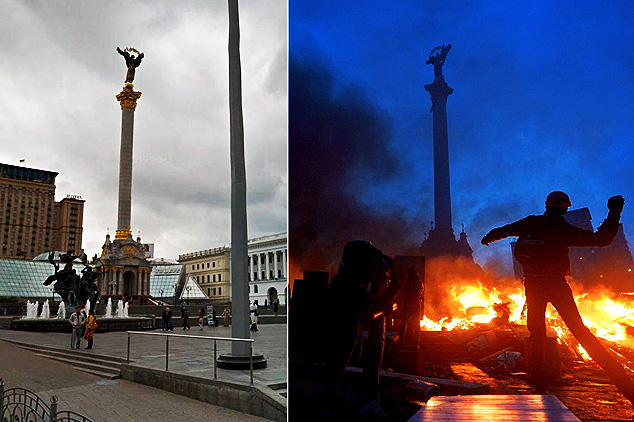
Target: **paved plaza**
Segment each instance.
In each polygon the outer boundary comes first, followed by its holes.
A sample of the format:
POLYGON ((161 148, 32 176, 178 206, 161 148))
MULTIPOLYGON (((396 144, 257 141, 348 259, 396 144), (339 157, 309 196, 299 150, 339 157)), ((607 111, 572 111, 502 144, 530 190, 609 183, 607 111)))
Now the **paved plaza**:
MULTIPOLYGON (((111 422, 155 420, 160 421, 180 420, 197 421, 209 420, 220 421, 265 421, 266 419, 208 404, 160 390, 120 379, 108 380, 77 370, 66 364, 51 360, 22 349, 8 342, 0 341, 0 377, 4 380, 5 388, 20 387, 34 391, 46 400, 52 395, 58 395, 60 409, 72 410, 85 415, 95 421, 111 422)), ((254 370, 254 383, 269 386, 286 382, 287 368, 287 347, 286 324, 259 325, 261 330, 250 335, 254 341, 254 353, 263 354, 267 360, 267 368, 254 370)), ((0 339, 10 340, 68 350, 69 354, 95 354, 126 358, 128 333, 124 332, 96 333, 94 350, 70 350, 70 333, 48 333, 0 330, 0 339)), ((169 347, 169 371, 204 378, 214 378, 213 365, 214 342, 208 339, 190 338, 170 336, 169 347)), ((130 357, 134 365, 164 370, 166 345, 165 336, 131 335, 130 357)), ((220 337, 227 338, 231 336, 231 327, 207 327, 202 331, 194 327, 187 331, 177 328, 168 334, 184 334, 188 336, 220 337)), ((249 382, 249 370, 217 369, 218 380, 249 382)), ((217 341, 217 354, 230 353, 229 341, 217 341)), ((159 329, 145 333, 162 333, 159 329)))

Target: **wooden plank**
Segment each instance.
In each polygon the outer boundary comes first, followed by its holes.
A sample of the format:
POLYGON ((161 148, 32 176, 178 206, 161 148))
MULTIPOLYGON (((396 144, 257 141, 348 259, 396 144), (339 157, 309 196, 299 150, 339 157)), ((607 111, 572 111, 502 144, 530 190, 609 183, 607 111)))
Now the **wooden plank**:
POLYGON ((489 421, 502 422, 531 422, 535 421, 554 422, 579 422, 581 421, 553 395, 485 395, 471 396, 452 396, 434 397, 409 420, 409 422, 438 422, 442 421, 461 422, 489 421))
POLYGON ((455 376, 459 381, 471 383, 476 383, 490 386, 491 390, 482 394, 513 394, 513 391, 501 380, 495 379, 471 363, 465 362, 459 363, 450 364, 450 368, 455 376))

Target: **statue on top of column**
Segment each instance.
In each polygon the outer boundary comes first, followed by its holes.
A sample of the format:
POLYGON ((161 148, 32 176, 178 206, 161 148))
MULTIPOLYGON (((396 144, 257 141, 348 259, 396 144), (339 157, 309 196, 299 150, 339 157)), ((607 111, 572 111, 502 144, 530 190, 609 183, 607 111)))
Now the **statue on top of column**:
POLYGON ((128 83, 132 83, 134 79, 135 75, 135 69, 140 66, 141 62, 144 57, 144 53, 138 51, 137 49, 129 47, 122 50, 117 46, 117 52, 122 55, 125 59, 127 68, 127 72, 125 82, 128 83), (138 56, 129 53, 130 51, 136 53, 138 56))
POLYGON ((445 45, 443 44, 442 46, 438 46, 433 49, 430 53, 429 59, 426 62, 426 64, 432 64, 434 67, 434 76, 437 77, 442 76, 442 67, 448 53, 451 48, 451 44, 445 45))

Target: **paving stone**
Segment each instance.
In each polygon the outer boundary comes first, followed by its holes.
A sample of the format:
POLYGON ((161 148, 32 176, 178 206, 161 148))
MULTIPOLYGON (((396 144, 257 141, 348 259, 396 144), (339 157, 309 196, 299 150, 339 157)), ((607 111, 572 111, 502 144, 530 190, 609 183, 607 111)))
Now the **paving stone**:
MULTIPOLYGON (((34 391, 48 402, 53 394, 58 397, 60 410, 71 410, 84 415, 96 422, 147 421, 170 421, 174 420, 228 422, 244 421, 249 422, 268 421, 266 419, 170 393, 162 390, 124 380, 106 381, 99 377, 79 371, 66 364, 42 357, 2 340, 6 339, 67 349, 69 354, 99 354, 124 358, 127 353, 127 334, 123 332, 98 333, 95 337, 95 348, 91 350, 72 350, 68 347, 69 335, 64 333, 49 333, 0 330, 0 378, 4 380, 5 388, 20 387, 34 391)), ((255 382, 267 385, 276 382, 286 382, 286 325, 282 324, 260 325, 260 331, 253 334, 256 351, 264 354, 268 361, 268 367, 254 371, 255 382)), ((213 379, 213 345, 204 345, 207 341, 198 339, 170 338, 170 371, 200 377, 213 379), (202 367, 209 364, 208 370, 202 367)), ((165 358, 165 342, 158 336, 133 336, 131 344, 131 356, 136 365, 164 370, 165 358)), ((218 380, 249 382, 249 371, 218 369, 218 380)), ((226 327, 207 328, 201 333, 205 336, 231 337, 231 329, 226 327)), ((230 346, 218 344, 218 354, 230 352, 230 346)), ((200 330, 194 330, 191 335, 201 335, 200 330)))

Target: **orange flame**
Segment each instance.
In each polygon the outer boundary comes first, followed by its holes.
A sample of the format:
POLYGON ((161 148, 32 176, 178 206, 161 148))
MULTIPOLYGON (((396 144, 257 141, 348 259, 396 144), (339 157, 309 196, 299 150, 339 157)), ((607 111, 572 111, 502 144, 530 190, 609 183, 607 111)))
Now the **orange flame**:
MULTIPOLYGON (((486 284, 479 279, 466 280, 462 278, 456 278, 453 282, 443 288, 443 293, 447 295, 451 304, 449 315, 433 318, 426 315, 420 322, 421 331, 440 331, 472 328, 478 323, 490 323, 496 316, 496 304, 507 303, 509 308, 508 321, 512 323, 525 324, 525 316, 522 312, 525 301, 524 291, 519 281, 500 280, 494 283, 489 280, 486 284), (494 288, 489 286, 495 284, 494 288)), ((597 336, 630 347, 634 347, 634 302, 629 294, 619 295, 602 286, 596 286, 592 291, 572 281, 570 284, 581 315, 586 326, 597 336)), ((571 334, 553 307, 549 304, 546 314, 549 327, 561 338, 569 338, 571 334)), ((578 352, 585 359, 590 360, 589 354, 579 345, 578 352)))

